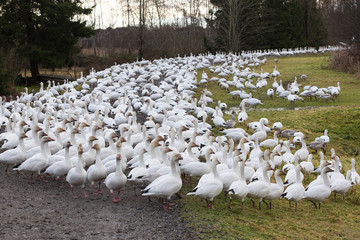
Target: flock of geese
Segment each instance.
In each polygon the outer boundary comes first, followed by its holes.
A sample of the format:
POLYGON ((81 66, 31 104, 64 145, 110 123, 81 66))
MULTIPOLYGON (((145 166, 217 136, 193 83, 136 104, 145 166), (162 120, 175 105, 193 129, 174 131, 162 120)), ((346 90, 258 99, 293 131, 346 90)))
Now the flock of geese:
MULTIPOLYGON (((196 88, 208 80, 205 73, 197 78, 198 69, 208 68, 220 77, 234 75, 232 84, 242 84, 241 78, 251 81, 253 73, 247 68, 265 63, 267 55, 278 55, 294 54, 287 50, 283 52, 248 52, 241 55, 227 54, 205 55, 135 62, 130 64, 115 65, 102 71, 93 72, 72 82, 67 81, 62 85, 49 82, 47 88, 42 84, 39 92, 33 94, 26 91, 14 100, 0 102, 0 123, 5 129, 0 135, 1 147, 0 162, 7 165, 5 170, 8 174, 10 166, 16 171, 29 172, 32 183, 34 173, 45 183, 44 176, 52 176, 61 185, 64 180, 70 185, 73 198, 78 198, 76 191, 80 187, 87 198, 86 184, 90 185, 95 196, 101 194, 103 182, 112 195, 113 202, 118 202, 120 191, 127 183, 133 185, 135 190, 140 188, 143 196, 158 197, 164 209, 171 209, 170 199, 181 190, 186 180, 194 188, 186 194, 205 199, 209 208, 213 208, 214 198, 224 191, 231 207, 232 199, 239 198, 242 204, 246 198, 257 200, 260 208, 263 200, 270 209, 273 199, 285 198, 297 208, 297 203, 304 198, 310 200, 317 207, 334 192, 344 196, 351 186, 360 183, 360 178, 355 169, 355 160, 352 158, 352 169, 347 171, 346 177, 341 173, 342 167, 340 159, 332 148, 330 159, 325 159, 324 153, 330 139, 326 132, 307 146, 304 133, 284 128, 280 122, 275 122, 270 129, 268 119, 262 118, 257 122, 248 123, 249 130, 234 128, 236 119, 225 121, 223 117, 226 104, 220 102, 214 109, 207 104, 213 101, 211 92, 204 89, 199 100, 194 97, 196 88), (320 165, 315 168, 308 148, 319 151, 320 165), (321 174, 305 188, 302 183, 304 175, 321 174), (214 137, 212 127, 226 127, 220 136, 214 137), (194 177, 198 179, 197 185, 193 186, 194 177), (273 175, 276 182, 270 181, 273 175), (212 125, 207 121, 211 117, 212 125)), ((249 95, 241 104, 244 110, 246 104, 255 105, 256 100, 249 95)), ((237 116, 239 122, 248 121, 245 110, 237 116)), ((316 51, 313 49, 297 49, 298 53, 316 51)), ((270 76, 275 78, 281 74, 275 70, 270 76)), ((219 83, 229 84, 229 82, 218 79, 219 83)), ((321 51, 330 51, 335 49, 325 48, 321 51)), ((280 85, 271 89, 277 92, 280 85)), ((294 89, 295 84, 291 84, 290 89, 294 89)))

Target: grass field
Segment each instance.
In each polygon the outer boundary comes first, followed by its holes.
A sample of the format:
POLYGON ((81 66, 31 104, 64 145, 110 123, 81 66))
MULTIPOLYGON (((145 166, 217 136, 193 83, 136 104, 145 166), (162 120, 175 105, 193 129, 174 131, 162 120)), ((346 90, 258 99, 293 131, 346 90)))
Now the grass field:
MULTIPOLYGON (((215 210, 207 210, 206 203, 193 196, 185 196, 181 201, 183 208, 183 217, 187 220, 199 239, 360 239, 360 186, 355 186, 347 193, 344 202, 339 196, 335 202, 332 195, 324 202, 320 210, 315 209, 312 203, 306 200, 300 201, 297 212, 289 208, 288 202, 283 199, 273 201, 273 209, 269 211, 264 204, 261 210, 252 207, 250 200, 245 201, 244 210, 240 210, 240 202, 235 200, 232 209, 228 208, 223 194, 216 197, 215 210)), ((263 105, 254 110, 248 110, 249 118, 247 122, 257 121, 262 117, 268 118, 271 125, 275 122, 279 121, 283 123, 285 129, 293 129, 301 131, 308 136, 307 142, 313 141, 315 137, 323 135, 324 130, 329 129, 330 143, 327 147, 326 159, 330 158, 330 148, 334 148, 342 161, 343 167, 343 173, 351 168, 350 160, 353 156, 357 161, 356 168, 360 169, 359 159, 360 145, 360 93, 360 80, 351 75, 335 71, 327 68, 330 54, 318 54, 281 57, 276 65, 281 74, 282 83, 293 82, 295 75, 302 85, 314 85, 321 87, 335 86, 340 81, 341 93, 335 101, 307 100, 303 102, 296 102, 294 107, 301 107, 310 106, 315 108, 297 110, 293 110, 288 101, 278 98, 271 100, 266 97, 266 89, 272 86, 273 79, 268 81, 268 86, 261 90, 254 91, 253 96, 259 98, 263 101, 263 105), (301 74, 307 74, 307 79, 301 82, 299 78, 301 74), (288 110, 265 110, 272 108, 283 108, 288 110)), ((206 88, 214 94, 215 103, 219 100, 227 103, 228 107, 236 107, 241 103, 239 99, 234 100, 226 91, 219 88, 217 84, 209 82, 206 88)), ((271 73, 275 64, 272 58, 268 58, 268 62, 255 70, 260 73, 260 68, 271 73)), ((304 182, 305 187, 315 176, 305 177, 304 182)), ((319 165, 319 156, 314 154, 314 166, 319 165)), ((237 127, 246 128, 246 124, 237 123, 237 127)), ((184 195, 191 188, 187 186, 182 191, 184 195)), ((204 68, 210 78, 214 75, 204 68)), ((202 69, 197 76, 201 77, 202 69)), ((202 88, 197 89, 198 93, 202 88)))

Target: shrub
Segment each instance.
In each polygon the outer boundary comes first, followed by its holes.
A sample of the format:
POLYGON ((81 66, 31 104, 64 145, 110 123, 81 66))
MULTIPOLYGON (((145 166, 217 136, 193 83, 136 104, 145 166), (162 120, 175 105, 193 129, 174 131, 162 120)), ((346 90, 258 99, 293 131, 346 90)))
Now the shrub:
POLYGON ((359 79, 360 77, 360 44, 355 44, 346 50, 337 52, 333 56, 330 60, 330 68, 335 69, 343 72, 355 74, 359 79))

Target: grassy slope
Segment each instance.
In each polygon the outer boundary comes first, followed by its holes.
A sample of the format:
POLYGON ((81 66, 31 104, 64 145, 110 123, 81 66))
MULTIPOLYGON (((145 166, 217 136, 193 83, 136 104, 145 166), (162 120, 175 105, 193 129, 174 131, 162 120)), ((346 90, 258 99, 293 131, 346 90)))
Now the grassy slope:
MULTIPOLYGON (((356 185, 347 195, 344 202, 338 198, 335 202, 332 197, 324 202, 321 210, 316 210, 311 203, 305 200, 301 201, 297 212, 290 210, 287 200, 274 200, 273 209, 269 210, 263 206, 262 211, 252 207, 249 200, 245 201, 244 210, 240 211, 240 201, 234 201, 232 210, 228 209, 223 194, 216 198, 215 210, 208 210, 205 203, 198 198, 191 196, 184 197, 182 201, 184 218, 190 220, 190 224, 198 234, 198 238, 242 238, 246 239, 263 238, 282 239, 286 238, 309 239, 333 239, 340 238, 353 239, 360 238, 360 221, 358 217, 360 213, 360 189, 356 185)), ((360 150, 360 96, 357 92, 360 87, 360 81, 351 75, 342 73, 327 69, 327 62, 330 55, 306 55, 286 57, 282 57, 276 65, 282 76, 283 82, 293 81, 294 77, 305 73, 308 77, 306 81, 297 80, 304 86, 312 84, 320 87, 335 86, 340 81, 342 91, 335 102, 315 101, 296 102, 295 107, 308 106, 321 106, 320 108, 278 111, 266 111, 256 110, 248 111, 249 117, 248 122, 258 120, 262 117, 267 117, 271 123, 278 121, 282 122, 285 128, 300 130, 309 136, 308 143, 316 137, 322 135, 324 129, 328 129, 331 140, 328 149, 333 147, 341 158, 345 170, 350 169, 350 158, 355 157, 357 161, 357 169, 360 169, 358 154, 360 150)), ((268 100, 264 89, 252 94, 265 102, 260 108, 290 108, 289 102, 280 99, 268 100)), ((219 89, 216 84, 209 83, 207 87, 215 95, 214 99, 225 102, 230 106, 238 106, 240 100, 234 100, 223 90, 219 89)), ((261 67, 266 71, 272 72, 274 64, 273 59, 269 58, 267 64, 261 67)), ((315 177, 311 176, 303 181, 305 186, 315 177)), ((318 165, 319 159, 315 154, 314 164, 318 165)), ((238 127, 246 128, 246 124, 237 124, 238 127)), ((269 80, 268 88, 274 80, 269 80)), ((188 185, 183 192, 185 193, 189 189, 188 185)), ((329 150, 325 156, 329 159, 329 150)), ((209 77, 214 76, 208 72, 209 77)), ((255 71, 260 72, 260 67, 255 71)))

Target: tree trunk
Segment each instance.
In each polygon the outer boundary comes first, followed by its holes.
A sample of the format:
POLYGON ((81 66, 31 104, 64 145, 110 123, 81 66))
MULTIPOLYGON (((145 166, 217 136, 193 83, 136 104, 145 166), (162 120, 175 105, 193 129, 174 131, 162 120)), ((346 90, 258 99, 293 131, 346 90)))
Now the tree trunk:
POLYGON ((38 65, 36 61, 32 60, 30 60, 30 69, 32 77, 32 79, 36 81, 38 80, 39 72, 38 65))

